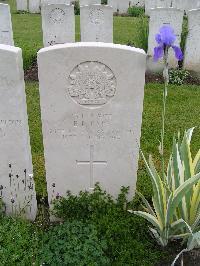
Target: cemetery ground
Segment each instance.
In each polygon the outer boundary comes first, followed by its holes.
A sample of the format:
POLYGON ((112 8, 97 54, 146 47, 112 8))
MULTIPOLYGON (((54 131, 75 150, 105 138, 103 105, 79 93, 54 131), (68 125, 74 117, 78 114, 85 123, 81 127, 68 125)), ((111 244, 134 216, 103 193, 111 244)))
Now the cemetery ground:
MULTIPOLYGON (((181 248, 178 242, 174 242, 169 249, 162 250, 151 237, 148 228, 148 224, 141 218, 127 212, 126 207, 125 190, 120 196, 116 204, 97 187, 94 195, 82 194, 78 197, 68 196, 66 200, 58 210, 65 222, 61 224, 57 223, 46 229, 44 209, 42 209, 37 220, 34 224, 19 219, 0 217, 0 265, 40 265, 45 261, 47 265, 63 265, 61 261, 64 261, 66 265, 170 265, 170 263, 181 248)), ((166 134, 165 145, 165 157, 169 157, 173 135, 180 131, 183 135, 183 130, 196 126, 192 145, 193 153, 197 152, 200 142, 199 136, 200 114, 199 107, 200 85, 185 84, 180 86, 170 84, 167 108, 166 134)), ((46 191, 43 150, 39 100, 38 81, 26 80, 26 90, 32 151, 34 170, 34 176, 39 201, 46 201, 46 191)), ((146 155, 153 154, 157 167, 160 167, 160 160, 158 149, 161 125, 162 91, 163 85, 156 82, 146 83, 144 106, 141 145, 142 149, 146 155)), ((13 0, 11 0, 13 25, 15 45, 22 48, 25 72, 29 69, 35 60, 37 51, 42 47, 42 37, 40 15, 16 14, 13 0)), ((143 47, 143 41, 140 37, 141 18, 114 17, 114 42, 124 44, 132 43, 137 47, 143 47)), ((138 172, 137 189, 150 201, 152 192, 150 180, 146 172, 143 161, 140 159, 138 172)), ((131 204, 132 207, 138 209, 141 203, 137 195, 131 204)), ((80 39, 80 31, 78 26, 79 16, 76 16, 76 41, 80 39)), ((198 265, 192 264, 195 259, 195 252, 184 265, 198 265)))

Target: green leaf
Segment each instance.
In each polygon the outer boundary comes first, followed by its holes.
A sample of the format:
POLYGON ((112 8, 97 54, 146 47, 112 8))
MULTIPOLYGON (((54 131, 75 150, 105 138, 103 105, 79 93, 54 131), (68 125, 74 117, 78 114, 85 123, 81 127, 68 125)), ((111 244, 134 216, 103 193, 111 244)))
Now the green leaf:
POLYGON ((138 191, 136 191, 136 193, 142 200, 146 207, 148 211, 151 215, 156 216, 156 215, 153 210, 149 203, 143 195, 138 191))
POLYGON ((200 150, 199 150, 195 157, 193 162, 193 166, 195 170, 195 174, 196 173, 200 172, 200 150))
POLYGON ((174 212, 178 205, 181 201, 182 199, 185 195, 193 186, 196 183, 200 180, 200 173, 192 177, 186 181, 180 187, 175 190, 174 194, 171 195, 168 204, 168 208, 167 221, 167 225, 172 218, 174 213, 174 212))
POLYGON ((140 211, 134 211, 133 213, 139 216, 144 218, 148 221, 156 228, 160 231, 162 231, 162 229, 157 219, 152 215, 148 213, 140 211))
POLYGON ((148 163, 142 151, 140 149, 141 154, 146 166, 148 172, 151 179, 153 190, 153 200, 154 208, 156 212, 158 220, 159 220, 159 221, 161 225, 163 221, 162 220, 162 214, 160 198, 160 193, 159 189, 158 184, 154 175, 151 170, 151 168, 150 168, 148 163))
MULTIPOLYGON (((187 226, 184 220, 182 218, 176 221, 171 224, 171 228, 174 235, 175 234, 177 232, 181 231, 183 228, 183 227, 187 226)), ((171 236, 172 238, 173 236, 173 235, 171 236)))
POLYGON ((158 243, 159 244, 164 247, 165 246, 166 246, 168 242, 167 239, 163 239, 159 234, 158 231, 152 228, 149 228, 149 229, 155 238, 158 243))
POLYGON ((197 232, 191 235, 188 240, 187 247, 187 248, 189 251, 194 249, 195 248, 200 248, 200 231, 198 232, 197 232))

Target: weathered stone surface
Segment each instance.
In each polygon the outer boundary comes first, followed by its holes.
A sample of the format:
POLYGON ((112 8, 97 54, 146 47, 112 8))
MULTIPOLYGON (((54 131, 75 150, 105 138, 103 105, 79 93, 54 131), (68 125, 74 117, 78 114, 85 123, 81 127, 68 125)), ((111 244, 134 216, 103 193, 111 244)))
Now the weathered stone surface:
POLYGON ((17 8, 18 11, 27 11, 28 9, 28 5, 27 0, 16 0, 17 8))
POLYGON ((68 5, 72 4, 70 3, 74 1, 71 0, 42 0, 41 2, 41 6, 42 5, 46 4, 44 5, 53 4, 66 4, 68 5))
POLYGON ((79 0, 80 6, 89 5, 97 4, 101 4, 101 0, 79 0))
POLYGON ((150 11, 152 8, 156 8, 156 0, 145 0, 145 14, 148 15, 150 14, 150 11))
MULTIPOLYGON (((148 52, 147 69, 151 71, 158 71, 162 70, 163 66, 163 62, 161 60, 157 63, 153 62, 153 57, 154 47, 158 45, 155 40, 155 36, 159 31, 160 28, 164 25, 170 25, 174 30, 175 34, 177 37, 175 44, 175 45, 180 46, 183 18, 183 11, 173 8, 154 8, 156 9, 151 9, 150 14, 149 30, 148 47, 148 52)), ((169 61, 169 67, 173 68, 177 66, 178 62, 175 58, 172 48, 170 48, 169 61)))
POLYGON ((183 11, 186 11, 187 8, 186 5, 187 0, 172 0, 172 7, 175 8, 179 9, 183 11))
POLYGON ((167 8, 172 7, 172 0, 145 0, 145 13, 146 15, 150 15, 150 10, 153 8, 167 8))
POLYGON ((173 0, 156 0, 156 7, 168 8, 171 7, 172 1, 173 0))
POLYGON ((124 1, 118 0, 108 0, 108 5, 112 7, 113 8, 113 12, 117 12, 121 14, 122 13, 127 13, 127 11, 131 3, 130 0, 122 0, 124 1))
POLYGON ((75 40, 75 25, 74 6, 70 5, 60 4, 52 4, 50 5, 42 5, 42 22, 43 38, 43 42, 44 46, 51 46, 57 44, 67 43, 74 42, 75 40))
POLYGON ((144 7, 145 3, 145 0, 131 0, 130 2, 132 7, 133 6, 144 7))
POLYGON ((130 186, 129 200, 134 194, 136 184, 142 116, 146 61, 146 56, 143 50, 121 45, 101 43, 77 43, 75 44, 66 44, 45 48, 39 51, 38 57, 41 109, 43 132, 47 182, 48 183, 49 203, 58 195, 64 196, 69 189, 74 195, 83 190, 92 191, 96 182, 100 182, 101 187, 111 194, 116 197, 120 191, 121 186, 130 186))
POLYGON ((29 12, 32 13, 40 13, 40 0, 29 0, 29 12))
POLYGON ((8 4, 4 4, 0 3, 0 44, 13 45, 14 45, 13 35, 12 26, 10 10, 10 6, 8 4))
POLYGON ((198 10, 192 10, 188 12, 188 34, 186 42, 185 56, 184 59, 184 67, 185 69, 193 71, 199 74, 200 72, 200 23, 199 25, 200 17, 200 9, 196 9, 198 10))
POLYGON ((6 214, 13 214, 11 215, 20 214, 29 219, 35 219, 37 207, 34 183, 32 175, 33 174, 31 154, 28 125, 26 101, 24 79, 22 63, 22 53, 21 49, 15 47, 4 45, 0 45, 0 97, 1 101, 0 108, 0 151, 1 149, 0 158, 0 195, 5 205, 6 214))
POLYGON ((89 6, 82 6, 80 10, 80 14, 81 36, 81 41, 86 42, 108 42, 112 43, 113 41, 113 11, 112 7, 103 5, 91 5, 89 6))

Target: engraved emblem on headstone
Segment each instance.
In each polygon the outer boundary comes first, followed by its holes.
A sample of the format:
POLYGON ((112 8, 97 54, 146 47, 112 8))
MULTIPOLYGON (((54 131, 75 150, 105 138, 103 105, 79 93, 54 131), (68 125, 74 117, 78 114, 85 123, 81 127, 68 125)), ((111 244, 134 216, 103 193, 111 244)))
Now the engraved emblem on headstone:
POLYGON ((116 77, 112 71, 109 67, 102 63, 93 61, 94 62, 85 62, 81 63, 74 68, 70 74, 69 78, 68 78, 70 86, 68 88, 68 93, 71 98, 77 103, 86 107, 97 107, 105 104, 112 98, 113 98, 116 92, 116 77))
POLYGON ((90 21, 91 23, 96 24, 98 25, 103 23, 104 21, 104 14, 103 10, 99 8, 100 9, 93 9, 91 10, 89 15, 90 21))
POLYGON ((60 8, 56 8, 54 9, 50 12, 49 17, 50 21, 52 21, 54 23, 60 23, 60 24, 64 22, 65 12, 60 8))

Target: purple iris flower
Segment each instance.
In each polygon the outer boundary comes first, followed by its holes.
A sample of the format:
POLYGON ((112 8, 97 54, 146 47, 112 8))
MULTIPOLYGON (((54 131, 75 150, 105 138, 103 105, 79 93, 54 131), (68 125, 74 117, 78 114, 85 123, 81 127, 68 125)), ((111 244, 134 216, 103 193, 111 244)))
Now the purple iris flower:
POLYGON ((155 39, 158 44, 158 46, 154 48, 154 61, 157 61, 164 56, 164 53, 165 49, 173 48, 173 49, 175 53, 175 56, 180 62, 183 58, 183 54, 180 48, 179 47, 174 45, 174 43, 176 39, 176 35, 175 35, 172 27, 168 25, 165 25, 161 27, 158 34, 156 34, 155 39))

